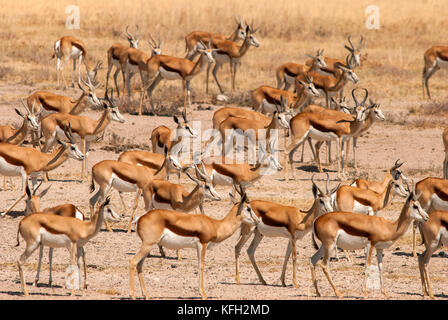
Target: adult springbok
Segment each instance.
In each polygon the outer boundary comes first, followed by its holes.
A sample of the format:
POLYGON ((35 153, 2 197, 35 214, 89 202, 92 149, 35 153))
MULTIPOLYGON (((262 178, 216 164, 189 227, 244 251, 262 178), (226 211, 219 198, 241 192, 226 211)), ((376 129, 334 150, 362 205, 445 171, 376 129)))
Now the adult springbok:
MULTIPOLYGON (((350 81, 356 84, 360 80, 354 71, 354 67, 349 61, 349 55, 346 58, 346 65, 339 63, 335 63, 335 68, 338 68, 341 72, 334 76, 332 75, 322 75, 317 71, 313 71, 306 73, 309 77, 313 78, 313 83, 316 88, 325 98, 326 107, 329 108, 331 101, 330 97, 334 96, 341 91, 348 81, 350 81)), ((305 75, 299 74, 296 78, 305 81, 305 75)))
POLYGON ((207 248, 213 245, 220 243, 230 237, 240 227, 242 222, 252 219, 253 212, 248 202, 246 193, 241 189, 242 196, 239 202, 234 204, 232 208, 225 217, 219 220, 203 215, 193 215, 181 212, 168 210, 151 210, 139 218, 137 222, 136 232, 141 240, 142 244, 138 252, 130 260, 130 294, 132 299, 135 299, 134 286, 135 271, 137 271, 140 286, 146 299, 150 299, 142 276, 142 269, 144 261, 150 252, 152 246, 155 244, 172 249, 196 248, 198 257, 199 289, 202 299, 206 299, 207 295, 204 288, 204 280, 205 258, 207 248))
MULTIPOLYGON (((429 213, 436 210, 444 211, 448 211, 448 180, 443 179, 435 177, 428 177, 424 179, 417 182, 415 187, 417 194, 421 194, 419 201, 421 204, 423 209, 429 213)), ((413 224, 413 256, 416 257, 416 229, 419 225, 418 222, 413 224)))
POLYGON ((114 103, 112 95, 110 98, 106 91, 105 99, 108 101, 103 103, 103 114, 96 120, 83 116, 57 113, 51 114, 43 119, 41 123, 42 131, 45 140, 45 144, 43 148, 44 152, 48 151, 53 145, 55 140, 57 137, 61 138, 64 127, 68 127, 70 133, 75 140, 81 142, 81 149, 85 157, 83 161, 81 173, 81 180, 83 181, 87 179, 87 159, 91 142, 97 139, 98 136, 106 130, 111 121, 116 121, 123 124, 125 120, 114 103))
POLYGON ((423 98, 425 100, 425 92, 430 100, 431 98, 428 83, 429 80, 432 75, 441 68, 447 67, 448 61, 448 46, 433 46, 426 50, 424 54, 424 64, 422 76, 423 98))
POLYGON ((70 59, 73 60, 72 87, 74 87, 74 81, 76 69, 76 64, 78 60, 78 84, 81 79, 81 63, 85 64, 87 75, 89 79, 95 79, 96 74, 100 67, 100 63, 99 62, 94 66, 87 53, 87 49, 83 41, 79 39, 72 36, 64 36, 58 40, 54 44, 54 53, 52 58, 57 58, 57 79, 58 87, 60 84, 60 75, 61 73, 64 83, 66 89, 67 85, 63 72, 63 67, 70 59))
MULTIPOLYGON (((39 247, 47 246, 55 248, 62 247, 68 248, 70 252, 70 260, 71 270, 68 279, 71 279, 71 296, 75 291, 75 272, 76 268, 81 269, 81 256, 85 259, 84 248, 85 244, 97 234, 105 218, 116 222, 119 218, 108 208, 109 202, 109 197, 105 202, 100 205, 98 209, 92 217, 90 221, 82 221, 73 217, 62 216, 52 213, 36 213, 27 216, 20 221, 17 234, 17 246, 20 246, 19 233, 27 244, 24 252, 20 257, 17 262, 23 292, 25 296, 29 296, 23 273, 23 266, 31 254, 39 247), (77 267, 75 264, 75 258, 77 262, 77 267)), ((87 289, 86 272, 85 274, 84 289, 87 289)), ((81 288, 81 276, 78 276, 79 288, 81 288)))
POLYGON ((117 77, 121 69, 120 59, 119 61, 120 56, 125 50, 129 48, 133 48, 138 49, 138 44, 140 40, 139 35, 139 28, 137 24, 135 34, 136 35, 132 35, 128 30, 129 26, 127 26, 125 31, 126 35, 122 34, 122 37, 128 41, 129 47, 126 46, 121 43, 115 43, 108 49, 107 54, 108 68, 107 70, 105 91, 107 92, 108 88, 109 74, 115 66, 115 72, 113 75, 114 82, 117 94, 119 97, 119 90, 117 82, 117 77))
POLYGON ((212 37, 214 39, 227 40, 235 42, 239 40, 244 40, 246 35, 246 25, 240 16, 239 20, 236 16, 235 21, 237 25, 236 28, 230 36, 227 36, 223 34, 215 33, 200 31, 194 31, 188 34, 185 38, 185 51, 187 51, 186 58, 193 61, 198 53, 197 49, 201 49, 198 45, 200 39, 203 43, 207 43, 212 37))
MULTIPOLYGON (((366 112, 370 107, 363 106, 368 94, 367 88, 364 90, 366 94, 362 103, 360 105, 354 97, 356 105, 355 109, 356 115, 351 115, 353 120, 349 120, 323 113, 305 112, 299 113, 290 120, 291 136, 292 143, 285 149, 285 158, 287 154, 288 156, 294 180, 295 178, 293 163, 293 155, 296 149, 307 140, 308 137, 318 141, 316 144, 316 155, 319 169, 322 173, 322 169, 320 164, 319 149, 324 141, 336 141, 338 164, 338 178, 341 179, 345 174, 345 167, 343 163, 342 148, 342 144, 350 137, 358 133, 362 126, 366 118, 366 112), (341 165, 342 167, 342 175, 341 172, 341 165)), ((288 180, 288 167, 286 164, 285 173, 285 179, 288 180)), ((354 92, 357 89, 353 89, 352 94, 355 98, 354 92)))
POLYGON ((33 188, 36 185, 37 177, 43 173, 53 170, 58 167, 69 158, 80 160, 84 160, 84 155, 75 144, 73 138, 69 133, 67 128, 63 128, 64 132, 69 141, 69 143, 56 139, 60 146, 56 148, 50 153, 43 153, 32 147, 27 147, 19 146, 7 143, 0 143, 0 174, 6 176, 22 176, 22 195, 4 212, 0 214, 2 216, 6 215, 14 206, 26 196, 26 187, 28 184, 28 179, 31 175, 33 188))
MULTIPOLYGON (((38 119, 40 115, 40 111, 36 112, 34 106, 31 109, 31 111, 26 107, 23 101, 21 101, 24 106, 26 111, 26 115, 22 113, 19 109, 15 108, 16 113, 23 118, 22 124, 19 128, 9 125, 4 125, 0 126, 0 142, 13 144, 18 145, 22 144, 28 135, 29 132, 33 133, 37 133, 39 127, 37 118, 38 119)), ((4 178, 3 190, 7 190, 6 175, 4 178)), ((11 189, 13 189, 12 179, 10 178, 11 189)))
POLYGON ((335 193, 339 185, 331 190, 329 188, 329 177, 327 173, 326 192, 319 188, 314 181, 314 174, 311 179, 314 201, 311 207, 308 211, 302 211, 295 207, 282 205, 272 202, 260 200, 254 200, 250 202, 251 207, 254 212, 255 216, 253 220, 250 224, 243 223, 241 229, 240 237, 238 242, 235 247, 236 282, 240 285, 239 268, 239 256, 242 248, 253 233, 254 235, 253 239, 247 251, 250 260, 260 282, 265 285, 267 285, 256 263, 255 256, 255 252, 263 237, 277 237, 286 238, 289 240, 287 249, 285 255, 281 277, 282 286, 286 286, 285 281, 285 276, 287 264, 292 251, 293 255, 293 281, 294 287, 298 287, 296 279, 296 269, 297 253, 296 242, 304 237, 311 230, 313 222, 317 217, 325 213, 333 211, 331 196, 335 193))
POLYGON ((149 87, 148 85, 147 93, 154 115, 155 113, 152 97, 152 93, 154 90, 163 79, 170 80, 182 80, 184 100, 184 110, 186 114, 191 113, 191 100, 190 81, 202 71, 206 64, 214 63, 213 52, 218 49, 211 49, 211 40, 209 41, 207 46, 200 40, 199 42, 202 47, 198 51, 201 55, 197 61, 193 62, 187 59, 164 55, 157 55, 148 60, 144 67, 149 76, 148 79, 154 79, 149 87), (187 104, 190 109, 187 113, 187 104))
POLYGON ((86 82, 81 77, 81 81, 77 84, 81 91, 81 95, 76 100, 68 96, 60 95, 46 91, 39 90, 32 93, 27 99, 27 104, 29 111, 33 108, 34 103, 41 113, 41 119, 53 113, 59 113, 77 115, 81 113, 87 106, 87 104, 83 103, 84 98, 93 105, 97 107, 101 106, 102 103, 96 95, 96 91, 99 87, 99 83, 86 82), (81 87, 81 82, 82 82, 85 88, 81 87))
POLYGON ((373 249, 376 249, 381 288, 385 297, 389 298, 385 289, 382 275, 383 265, 382 261, 383 255, 383 250, 388 248, 394 244, 406 231, 413 220, 424 222, 428 220, 428 215, 422 208, 419 202, 413 186, 398 218, 394 221, 390 221, 380 217, 367 215, 359 213, 338 211, 327 213, 317 218, 314 223, 313 232, 320 241, 321 245, 317 252, 311 257, 310 262, 311 276, 317 295, 321 297, 318 287, 315 272, 315 265, 319 263, 328 281, 332 287, 337 297, 341 298, 343 295, 336 287, 332 280, 330 273, 327 267, 331 254, 336 246, 345 250, 357 250, 369 247, 365 265, 365 277, 363 285, 363 291, 366 296, 368 295, 366 286, 367 276, 367 271, 371 264, 372 255, 373 249))
MULTIPOLYGON (((231 88, 233 93, 235 90, 235 82, 237 67, 241 64, 241 60, 247 53, 250 46, 259 47, 259 43, 255 35, 257 29, 254 29, 253 22, 251 26, 247 25, 245 37, 243 43, 240 45, 235 42, 227 40, 212 39, 213 48, 215 48, 213 55, 216 61, 215 65, 212 71, 212 74, 221 93, 225 93, 224 92, 217 78, 217 73, 223 64, 229 63, 230 70, 231 88)), ((206 92, 208 92, 208 82, 211 65, 210 63, 207 68, 206 79, 206 92)))
POLYGON ((144 90, 148 87, 144 84, 149 81, 148 75, 147 64, 154 56, 162 54, 162 48, 161 50, 162 41, 159 34, 157 43, 150 34, 150 41, 146 41, 151 50, 151 56, 141 50, 134 48, 127 48, 120 53, 119 58, 120 70, 121 68, 123 79, 123 95, 126 87, 127 89, 127 94, 129 98, 131 95, 131 80, 134 75, 138 72, 140 74, 142 95, 140 106, 139 115, 141 115, 142 110, 143 94, 144 90))
POLYGON ((252 91, 253 110, 261 112, 265 114, 271 114, 276 110, 276 106, 281 105, 281 100, 289 101, 289 105, 288 107, 289 111, 300 110, 307 105, 312 98, 320 96, 320 94, 314 86, 313 79, 309 77, 305 77, 306 83, 299 79, 295 80, 296 90, 295 94, 286 90, 277 89, 273 87, 263 85, 252 91))
MULTIPOLYGON (((134 214, 137 208, 140 195, 143 195, 146 212, 149 208, 153 196, 152 181, 155 179, 164 179, 172 166, 181 171, 181 167, 176 158, 170 156, 166 148, 164 164, 155 173, 146 166, 136 165, 116 160, 104 160, 97 163, 92 167, 92 177, 90 189, 90 193, 95 192, 95 181, 99 186, 99 190, 89 199, 91 215, 96 203, 102 201, 113 187, 120 192, 136 192, 136 196, 134 202, 128 226, 128 233, 130 233, 134 214)), ((109 232, 113 231, 106 221, 106 227, 109 232)))
POLYGON ((418 261, 421 278, 423 292, 423 296, 427 295, 432 299, 434 299, 434 295, 431 287, 428 266, 433 253, 443 246, 448 246, 448 211, 442 211, 436 210, 429 213, 429 218, 426 222, 420 223, 420 229, 425 247, 425 251, 420 255, 418 257, 418 261))
POLYGON ((291 85, 295 85, 296 81, 296 77, 300 74, 306 74, 311 71, 316 71, 327 66, 323 57, 322 54, 324 50, 319 48, 315 56, 309 54, 305 54, 312 59, 312 63, 310 66, 303 64, 291 63, 293 62, 283 64, 279 66, 276 70, 277 89, 280 89, 284 84, 284 90, 287 91, 291 85))

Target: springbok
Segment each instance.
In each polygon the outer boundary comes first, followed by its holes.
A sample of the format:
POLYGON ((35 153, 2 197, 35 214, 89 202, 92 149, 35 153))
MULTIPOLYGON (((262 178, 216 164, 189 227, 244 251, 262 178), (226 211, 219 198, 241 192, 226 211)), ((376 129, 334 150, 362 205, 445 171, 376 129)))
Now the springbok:
POLYGON ((125 120, 114 103, 113 100, 113 88, 112 90, 112 95, 110 98, 106 91, 105 97, 107 102, 103 102, 103 114, 96 120, 83 116, 57 113, 51 114, 43 119, 41 123, 42 131, 45 140, 45 144, 43 148, 44 152, 48 151, 53 145, 55 140, 57 137, 61 138, 63 132, 63 128, 67 126, 71 135, 75 141, 80 141, 81 145, 81 149, 85 157, 83 161, 81 173, 81 180, 84 181, 87 177, 88 173, 87 164, 88 166, 87 160, 91 142, 96 140, 98 136, 106 130, 111 121, 116 121, 123 124, 125 120))
POLYGON ((84 155, 75 144, 72 136, 68 132, 66 127, 63 132, 70 141, 67 143, 57 139, 57 142, 61 145, 57 148, 54 148, 53 152, 49 153, 43 153, 32 147, 27 147, 19 146, 7 143, 0 143, 0 174, 6 176, 22 176, 22 195, 4 212, 0 214, 2 216, 6 215, 14 206, 26 196, 26 187, 28 184, 28 179, 31 175, 32 181, 32 186, 36 186, 37 177, 43 173, 53 170, 58 167, 69 158, 80 160, 84 160, 84 155))
MULTIPOLYGON (((25 296, 29 296, 23 274, 23 266, 31 254, 39 247, 45 246, 54 247, 65 247, 69 249, 71 270, 67 278, 71 279, 71 295, 74 295, 75 287, 75 278, 74 276, 76 268, 81 269, 81 257, 84 257, 84 245, 98 233, 104 218, 116 221, 120 218, 115 216, 113 211, 109 210, 105 210, 109 204, 109 197, 101 205, 89 221, 84 221, 71 217, 61 216, 51 213, 36 213, 27 216, 20 221, 17 234, 17 246, 20 246, 19 233, 27 244, 24 252, 20 257, 17 262, 23 292, 25 296), (75 258, 77 262, 77 267, 75 264, 75 258)), ((84 289, 88 288, 85 277, 84 289)), ((79 275, 79 288, 81 288, 81 278, 79 275)))
POLYGON ((441 68, 447 67, 448 61, 448 46, 433 46, 425 51, 424 56, 424 64, 422 76, 423 90, 423 99, 425 99, 425 88, 429 100, 431 98, 428 83, 429 80, 432 75, 441 68))
POLYGON ((225 217, 220 220, 214 219, 205 215, 192 215, 176 211, 166 210, 151 210, 139 218, 137 222, 136 231, 142 242, 140 249, 130 260, 129 268, 130 272, 130 294, 132 299, 135 299, 134 286, 135 271, 137 271, 140 286, 146 299, 150 299, 142 276, 142 269, 144 261, 148 255, 152 246, 155 244, 172 249, 192 248, 196 248, 198 257, 199 289, 202 299, 206 299, 207 297, 204 287, 204 280, 205 258, 207 248, 215 244, 220 243, 230 237, 241 225, 243 221, 248 221, 252 218, 253 212, 248 202, 246 193, 241 189, 242 196, 239 202, 234 204, 232 208, 225 217))
POLYGON ((305 54, 313 60, 311 65, 292 63, 286 63, 279 66, 276 70, 277 89, 279 89, 284 85, 283 90, 287 91, 291 85, 295 85, 296 77, 300 74, 306 74, 311 71, 316 71, 322 68, 326 68, 327 66, 324 58, 322 54, 324 50, 319 48, 315 56, 309 54, 305 54))
POLYGON ((211 38, 216 39, 233 41, 244 40, 246 35, 246 26, 241 17, 238 20, 235 16, 235 21, 237 24, 237 26, 233 33, 229 36, 221 34, 208 32, 198 31, 194 31, 188 34, 185 38, 185 50, 187 53, 185 57, 190 60, 194 60, 194 59, 198 53, 197 49, 201 49, 198 47, 199 39, 206 44, 211 38))
POLYGON ((239 256, 242 248, 251 235, 254 234, 253 239, 247 251, 250 260, 260 282, 265 285, 267 285, 255 261, 255 252, 263 237, 281 237, 289 240, 287 249, 285 255, 281 277, 282 286, 286 286, 285 281, 285 276, 287 264, 292 251, 293 255, 293 281, 294 287, 298 287, 296 279, 296 267, 297 253, 296 242, 304 237, 311 230, 313 222, 317 217, 325 213, 333 211, 331 196, 335 193, 339 185, 331 190, 329 190, 329 177, 327 173, 326 192, 319 188, 314 181, 314 175, 311 177, 314 200, 312 207, 307 211, 302 211, 295 207, 283 205, 267 201, 259 200, 254 200, 250 202, 251 207, 255 215, 254 220, 249 224, 242 223, 240 236, 239 240, 235 247, 236 282, 240 285, 239 268, 239 256))
POLYGON ((58 87, 60 84, 60 75, 61 73, 64 83, 66 89, 67 85, 63 72, 63 65, 71 59, 73 60, 72 87, 74 87, 74 81, 76 69, 76 63, 78 60, 78 84, 81 79, 81 63, 84 63, 87 73, 88 79, 95 79, 97 72, 100 68, 101 63, 99 62, 95 65, 93 65, 87 53, 87 49, 83 41, 74 37, 70 36, 64 36, 58 40, 54 44, 54 53, 52 58, 57 58, 57 79, 58 87))
POLYGON ((373 249, 376 249, 381 288, 385 297, 388 298, 384 285, 382 273, 383 265, 382 267, 383 250, 388 248, 394 244, 406 231, 413 220, 424 222, 428 220, 428 215, 422 208, 415 193, 414 186, 404 205, 398 218, 394 221, 390 221, 380 217, 350 212, 336 211, 325 214, 316 219, 313 226, 313 234, 320 240, 321 245, 317 252, 310 259, 311 276, 316 292, 317 296, 321 297, 318 287, 315 272, 315 266, 319 262, 322 269, 335 294, 339 299, 343 296, 333 282, 327 266, 331 255, 336 246, 345 250, 357 250, 369 247, 365 265, 365 277, 363 285, 363 291, 366 296, 368 295, 366 287, 367 271, 371 264, 373 249))

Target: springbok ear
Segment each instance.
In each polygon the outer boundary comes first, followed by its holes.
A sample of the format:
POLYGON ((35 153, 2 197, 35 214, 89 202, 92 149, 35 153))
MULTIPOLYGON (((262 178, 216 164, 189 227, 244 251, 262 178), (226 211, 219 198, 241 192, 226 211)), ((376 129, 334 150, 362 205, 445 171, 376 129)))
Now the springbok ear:
POLYGON ((177 116, 176 117, 174 114, 173 119, 176 124, 179 124, 179 120, 177 116))
POLYGON ((31 198, 31 191, 27 183, 26 188, 26 193, 29 198, 31 198))
POLYGON ((164 153, 166 157, 168 154, 168 148, 165 144, 164 147, 164 153))
POLYGON ((20 116, 23 118, 25 118, 25 117, 21 112, 21 111, 16 108, 15 107, 15 112, 20 116))

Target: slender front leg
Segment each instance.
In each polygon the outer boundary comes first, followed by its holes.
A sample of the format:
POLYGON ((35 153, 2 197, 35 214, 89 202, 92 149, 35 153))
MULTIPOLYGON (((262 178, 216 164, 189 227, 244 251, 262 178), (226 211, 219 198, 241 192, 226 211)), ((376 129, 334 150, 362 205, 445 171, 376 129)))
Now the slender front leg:
POLYGON ((382 266, 383 250, 381 249, 377 249, 377 260, 379 272, 380 278, 380 282, 382 290, 382 292, 387 300, 389 297, 385 289, 384 284, 383 276, 382 271, 382 266))
POLYGON ((254 237, 248 249, 247 248, 247 253, 249 257, 253 267, 257 275, 260 282, 264 285, 266 285, 266 282, 263 277, 256 263, 255 257, 254 255, 257 248, 263 237, 263 235, 256 229, 255 228, 254 237))
POLYGON ((39 257, 38 262, 37 271, 34 283, 34 287, 35 285, 37 288, 41 266, 42 259, 43 253, 43 245, 40 245, 39 250, 39 257))
POLYGON ((137 192, 137 193, 134 204, 131 214, 131 215, 128 226, 128 233, 132 232, 131 231, 131 227, 134 215, 135 212, 138 206, 138 204, 139 198, 142 192, 142 190, 140 187, 137 192))
POLYGON ((368 253, 366 257, 365 270, 363 286, 363 292, 366 298, 367 296, 368 298, 368 293, 366 285, 367 281, 367 271, 371 264, 371 258, 374 246, 370 244, 369 248, 368 253))
POLYGON ((140 249, 134 257, 130 259, 130 291, 131 299, 135 300, 134 287, 134 276, 136 268, 140 285, 145 297, 145 299, 149 299, 142 274, 142 269, 143 263, 150 251, 151 246, 155 243, 147 244, 143 243, 140 249))
POLYGON ((239 268, 239 256, 242 248, 247 241, 253 233, 255 228, 251 228, 251 227, 245 224, 244 223, 241 227, 241 231, 239 240, 235 246, 235 271, 236 283, 240 285, 239 268))
MULTIPOLYGON (((82 165, 81 182, 85 181, 84 180, 85 174, 85 165, 86 157, 84 157, 84 159, 82 161, 82 165)), ((82 150, 81 150, 84 156, 86 153, 86 149, 85 138, 83 137, 81 137, 81 146, 82 150)))
POLYGON ((207 243, 201 243, 199 244, 198 245, 198 249, 199 270, 200 293, 202 297, 203 301, 207 299, 207 296, 204 287, 204 276, 205 258, 207 243))

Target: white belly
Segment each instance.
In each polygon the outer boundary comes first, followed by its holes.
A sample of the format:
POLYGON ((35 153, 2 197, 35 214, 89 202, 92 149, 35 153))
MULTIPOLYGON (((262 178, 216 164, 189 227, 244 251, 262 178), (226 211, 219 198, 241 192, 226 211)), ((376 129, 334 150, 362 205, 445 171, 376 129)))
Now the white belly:
POLYGON ((353 212, 355 212, 364 214, 368 214, 373 212, 370 206, 368 206, 364 205, 357 201, 354 201, 353 212))
POLYGON ((271 226, 264 224, 260 219, 260 221, 257 225, 257 227, 260 232, 263 236, 270 237, 277 237, 290 238, 290 234, 289 233, 285 227, 279 227, 271 226))
POLYGON ((160 73, 164 79, 171 80, 177 80, 182 79, 182 78, 179 73, 171 71, 168 71, 162 67, 160 67, 159 70, 160 73))
POLYGON ((233 180, 232 178, 221 174, 214 170, 212 172, 212 181, 213 181, 215 185, 226 185, 233 186, 233 180))
POLYGON ((324 141, 332 141, 337 140, 338 136, 335 133, 331 132, 322 132, 316 129, 312 126, 310 126, 309 133, 309 137, 310 137, 315 140, 324 141))
POLYGON ((438 66, 444 68, 448 67, 448 61, 443 60, 438 57, 436 58, 437 64, 438 66))
POLYGON ((82 55, 82 51, 78 48, 76 46, 72 46, 72 50, 70 56, 73 59, 78 58, 82 55))
POLYGON ((6 176, 20 176, 26 174, 24 169, 22 166, 18 166, 10 164, 2 157, 0 157, 0 174, 6 176))
POLYGON ((119 191, 124 192, 136 192, 138 189, 137 185, 126 181, 122 179, 121 179, 114 174, 112 174, 112 177, 110 182, 109 183, 112 187, 119 191))
POLYGON ((78 220, 84 221, 84 214, 78 210, 76 210, 75 214, 75 218, 80 219, 78 220))
POLYGON ((337 243, 336 243, 339 248, 346 250, 357 250, 362 249, 366 246, 368 242, 367 238, 364 237, 354 236, 347 233, 343 230, 339 230, 338 232, 337 243))
POLYGON ((435 194, 433 194, 431 200, 431 206, 435 209, 433 210, 438 210, 447 211, 448 209, 448 202, 445 201, 440 198, 435 194))
POLYGON ((158 244, 164 247, 171 249, 195 248, 196 248, 199 242, 199 239, 195 237, 191 237, 181 236, 174 233, 168 229, 164 229, 164 230, 158 244))
POLYGON ((262 110, 266 111, 265 112, 265 113, 269 113, 273 114, 276 109, 276 105, 274 104, 269 103, 266 99, 263 99, 262 104, 262 110))
POLYGON ((40 242, 45 246, 53 247, 54 248, 65 247, 69 247, 71 246, 71 242, 69 238, 69 237, 64 234, 53 234, 49 232, 44 228, 40 228, 40 242))
POLYGON ((439 234, 440 240, 444 246, 448 246, 448 231, 445 227, 441 227, 439 231, 439 234))

